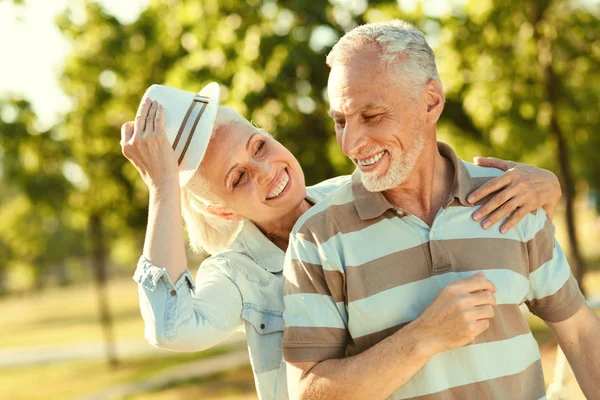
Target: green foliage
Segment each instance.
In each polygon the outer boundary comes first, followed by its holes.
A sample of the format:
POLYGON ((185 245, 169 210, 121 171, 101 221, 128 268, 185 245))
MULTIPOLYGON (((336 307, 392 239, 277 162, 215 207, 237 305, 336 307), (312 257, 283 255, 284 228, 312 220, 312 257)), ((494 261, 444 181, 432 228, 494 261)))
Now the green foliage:
POLYGON ((445 120, 453 123, 451 130, 456 136, 480 142, 490 154, 511 159, 524 159, 557 170, 556 143, 552 133, 551 118, 554 112, 561 130, 565 132, 569 152, 579 155, 572 159, 577 179, 586 179, 593 188, 600 189, 600 161, 594 154, 600 147, 600 137, 596 131, 599 125, 597 105, 600 95, 600 43, 597 37, 599 23, 597 10, 584 7, 577 1, 513 1, 471 1, 466 5, 463 15, 447 17, 441 20, 439 63, 444 76, 449 106, 444 112, 445 120), (555 73, 551 78, 545 75, 545 66, 550 66, 555 73))
POLYGON ((0 275, 6 275, 6 269, 14 265, 24 265, 32 269, 37 287, 44 285, 44 271, 51 267, 58 267, 68 259, 82 256, 81 236, 69 222, 69 211, 65 206, 65 200, 72 186, 63 173, 63 166, 69 155, 68 143, 53 138, 54 130, 40 132, 36 128, 37 120, 27 101, 16 99, 0 100, 0 148, 2 152, 2 166, 0 184, 0 275))
POLYGON ((572 0, 474 1, 438 19, 425 15, 420 4, 410 15, 400 9, 396 1, 347 2, 340 0, 326 2, 277 0, 251 0, 244 2, 229 0, 154 0, 136 21, 125 25, 95 2, 86 2, 84 20, 76 19, 68 8, 55 22, 74 47, 61 75, 61 85, 76 105, 61 124, 46 132, 37 132, 35 116, 26 102, 15 100, 0 102, 0 114, 13 114, 10 122, 0 120, 0 144, 3 160, 0 200, 7 230, 16 225, 28 230, 26 246, 36 251, 25 252, 10 235, 0 233, 0 272, 9 260, 21 257, 29 263, 55 264, 61 258, 51 252, 79 254, 86 248, 82 243, 89 216, 99 214, 110 246, 121 256, 129 248, 130 258, 119 259, 123 263, 135 262, 146 221, 147 202, 146 189, 136 171, 122 155, 119 144, 121 124, 133 118, 143 91, 154 82, 196 91, 213 79, 223 85, 222 101, 271 133, 295 154, 303 166, 308 185, 353 170, 351 163, 342 155, 336 143, 325 97, 328 71, 324 58, 334 41, 357 24, 399 18, 410 20, 423 30, 434 45, 447 99, 439 130, 440 138, 451 142, 463 157, 484 154, 531 162, 557 171, 556 143, 550 124, 554 115, 566 137, 576 179, 600 191, 600 162, 596 155, 600 142, 597 104, 600 97, 600 43, 597 38, 598 9, 572 0), (548 65, 555 75, 548 80, 548 65))

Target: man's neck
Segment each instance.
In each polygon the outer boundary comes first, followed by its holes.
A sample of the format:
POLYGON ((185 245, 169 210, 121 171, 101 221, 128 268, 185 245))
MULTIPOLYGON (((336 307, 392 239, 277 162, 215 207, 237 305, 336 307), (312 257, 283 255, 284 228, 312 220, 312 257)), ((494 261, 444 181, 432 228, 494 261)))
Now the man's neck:
POLYGON ((452 187, 455 172, 451 161, 440 154, 435 141, 431 141, 425 145, 411 173, 402 184, 392 189, 382 192, 387 200, 392 204, 418 217, 427 224, 431 226, 435 217, 448 198, 452 187))

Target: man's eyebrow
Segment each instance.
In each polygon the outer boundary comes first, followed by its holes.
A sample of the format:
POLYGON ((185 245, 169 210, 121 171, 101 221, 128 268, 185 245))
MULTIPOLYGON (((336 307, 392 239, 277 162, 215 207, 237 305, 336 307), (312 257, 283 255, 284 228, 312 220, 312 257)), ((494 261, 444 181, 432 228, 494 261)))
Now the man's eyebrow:
MULTIPOLYGON (((373 103, 368 103, 363 106, 359 108, 354 110, 347 114, 345 115, 350 115, 363 113, 374 109, 383 108, 373 103)), ((332 109, 331 108, 328 112, 329 116, 332 118, 343 116, 344 114, 341 113, 332 109)))
MULTIPOLYGON (((238 165, 238 163, 235 163, 229 170, 226 175, 224 180, 224 184, 226 188, 227 187, 227 183, 229 176, 232 172, 238 165)), ((248 150, 253 137, 259 133, 257 132, 255 132, 249 137, 245 146, 247 152, 248 150)))

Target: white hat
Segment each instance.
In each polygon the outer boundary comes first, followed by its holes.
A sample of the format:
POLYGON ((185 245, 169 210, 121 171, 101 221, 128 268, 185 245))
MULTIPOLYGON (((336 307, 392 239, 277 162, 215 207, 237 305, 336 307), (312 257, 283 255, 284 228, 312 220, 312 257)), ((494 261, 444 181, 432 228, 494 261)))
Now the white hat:
POLYGON ((147 97, 160 103, 165 111, 166 123, 166 134, 178 158, 180 187, 184 187, 194 175, 202 160, 211 136, 220 100, 220 87, 215 81, 207 85, 197 94, 161 85, 153 85, 148 88, 142 99, 142 104, 147 97))

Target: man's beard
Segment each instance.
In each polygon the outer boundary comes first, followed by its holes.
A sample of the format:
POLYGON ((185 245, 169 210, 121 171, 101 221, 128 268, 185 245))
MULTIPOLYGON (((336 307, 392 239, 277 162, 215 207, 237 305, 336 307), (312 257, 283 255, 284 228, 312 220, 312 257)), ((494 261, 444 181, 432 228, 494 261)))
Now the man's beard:
POLYGON ((366 173, 361 171, 361 180, 365 188, 371 192, 380 192, 394 188, 403 183, 412 171, 424 147, 425 141, 424 131, 421 127, 416 127, 411 131, 415 136, 415 141, 411 149, 407 151, 403 151, 400 149, 386 149, 389 157, 389 168, 383 176, 379 176, 376 171, 366 173))

